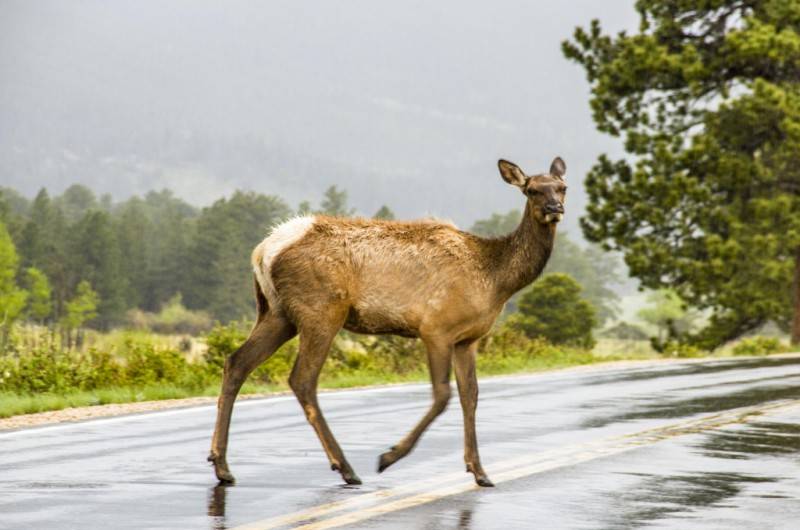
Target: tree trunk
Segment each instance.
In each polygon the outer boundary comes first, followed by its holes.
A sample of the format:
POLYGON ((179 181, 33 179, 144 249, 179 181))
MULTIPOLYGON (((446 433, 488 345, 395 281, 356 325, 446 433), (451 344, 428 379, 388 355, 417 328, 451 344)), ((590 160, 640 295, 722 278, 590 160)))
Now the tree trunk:
POLYGON ((793 287, 793 301, 794 305, 793 320, 791 332, 791 345, 800 345, 800 248, 797 249, 795 268, 793 287))

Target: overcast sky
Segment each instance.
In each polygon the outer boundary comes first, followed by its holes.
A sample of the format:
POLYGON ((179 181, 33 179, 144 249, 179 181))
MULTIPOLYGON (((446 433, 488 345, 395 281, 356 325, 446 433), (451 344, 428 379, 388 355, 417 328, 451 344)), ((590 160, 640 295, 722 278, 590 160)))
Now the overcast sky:
POLYGON ((369 216, 385 202, 404 218, 432 215, 451 218, 464 227, 494 212, 523 206, 523 196, 502 182, 495 167, 498 157, 514 160, 530 173, 545 171, 556 154, 567 160, 569 188, 566 223, 573 234, 585 202, 581 181, 600 152, 621 153, 620 141, 595 132, 588 105, 588 86, 581 68, 563 58, 559 44, 579 26, 599 17, 607 30, 633 29, 639 23, 631 2, 586 0, 465 2, 456 0, 387 2, 362 1, 58 1, 0 0, 0 183, 32 196, 43 185, 56 192, 77 181, 119 198, 167 186, 194 204, 203 205, 238 188, 281 195, 294 207, 301 199, 316 202, 331 183, 347 189, 354 207, 369 216))

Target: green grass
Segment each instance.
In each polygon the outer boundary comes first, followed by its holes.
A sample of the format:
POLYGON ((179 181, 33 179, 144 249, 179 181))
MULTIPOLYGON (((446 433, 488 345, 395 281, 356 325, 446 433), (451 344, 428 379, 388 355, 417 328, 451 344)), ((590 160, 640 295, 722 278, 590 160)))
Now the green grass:
MULTIPOLYGON (((21 394, 10 392, 0 392, 0 418, 17 415, 77 407, 183 398, 201 396, 217 396, 220 385, 215 384, 200 388, 189 388, 168 384, 152 384, 147 386, 106 388, 89 391, 72 391, 59 395, 50 393, 34 394, 21 394)), ((585 351, 565 351, 541 356, 526 356, 518 354, 478 356, 478 372, 481 376, 532 372, 616 360, 653 358, 642 354, 610 355, 599 356, 585 351)), ((331 389, 349 388, 391 383, 423 382, 428 380, 427 370, 420 370, 399 374, 362 370, 355 370, 338 373, 322 373, 320 388, 331 389)), ((287 390, 288 386, 284 383, 273 384, 245 383, 241 394, 256 394, 287 390)))
MULTIPOLYGON (((9 392, 0 392, 0 419, 16 415, 66 409, 66 408, 149 401, 205 396, 216 396, 219 392, 219 385, 213 385, 203 388, 183 388, 178 386, 166 384, 156 384, 140 387, 129 387, 107 388, 88 391, 75 391, 62 394, 45 393, 39 394, 20 394, 9 392)), ((273 392, 284 389, 279 385, 247 384, 243 387, 243 393, 253 394, 273 392)))
MULTIPOLYGON (((118 403, 125 403, 204 396, 217 396, 219 391, 219 383, 201 387, 183 387, 171 384, 151 384, 147 386, 106 388, 89 391, 72 391, 59 395, 50 393, 34 394, 22 394, 10 392, 0 392, 0 418, 23 414, 64 409, 68 408, 118 403)), ((620 353, 610 353, 610 349, 593 351, 554 348, 550 346, 545 353, 537 354, 524 353, 478 354, 477 368, 479 376, 527 373, 620 360, 652 360, 660 357, 642 348, 619 349, 620 353)), ((401 373, 388 373, 384 370, 370 369, 336 369, 323 370, 319 388, 336 389, 395 383, 424 382, 429 380, 427 370, 422 368, 401 373)), ((289 390, 284 381, 276 384, 246 383, 241 394, 258 394, 289 390)), ((709 357, 720 357, 719 353, 709 357)))

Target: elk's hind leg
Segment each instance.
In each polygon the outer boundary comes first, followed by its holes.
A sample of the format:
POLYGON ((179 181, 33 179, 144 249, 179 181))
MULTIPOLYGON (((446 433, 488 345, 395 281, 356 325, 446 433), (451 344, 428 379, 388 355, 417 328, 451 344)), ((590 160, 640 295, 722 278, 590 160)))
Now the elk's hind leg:
POLYGON ((233 406, 239 391, 247 377, 254 369, 268 358, 283 344, 296 334, 295 328, 284 316, 271 311, 262 314, 245 343, 239 349, 226 359, 222 387, 218 402, 217 419, 210 453, 208 460, 213 463, 217 478, 222 482, 231 483, 235 480, 227 465, 226 456, 230 423, 233 406))
POLYGON ((332 470, 339 471, 346 484, 361 484, 361 480, 352 469, 328 425, 320 409, 317 398, 317 387, 319 375, 329 351, 332 341, 344 322, 344 315, 327 318, 317 315, 313 322, 306 326, 300 325, 300 343, 298 356, 289 379, 289 383, 299 402, 309 422, 314 429, 329 459, 332 470))

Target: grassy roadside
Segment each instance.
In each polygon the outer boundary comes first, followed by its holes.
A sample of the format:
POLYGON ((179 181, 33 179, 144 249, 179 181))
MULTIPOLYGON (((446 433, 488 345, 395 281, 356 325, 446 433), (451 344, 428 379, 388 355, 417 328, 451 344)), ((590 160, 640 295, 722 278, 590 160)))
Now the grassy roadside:
MULTIPOLYGON (((218 395, 223 362, 245 338, 245 331, 231 325, 217 328, 206 337, 206 350, 201 354, 177 351, 172 345, 159 345, 152 336, 127 337, 118 344, 81 352, 42 348, 0 357, 0 418, 79 407, 156 401, 218 395)), ((650 360, 679 357, 714 359, 743 355, 749 356, 785 352, 790 348, 774 339, 754 337, 712 354, 692 349, 677 349, 664 355, 657 354, 643 341, 602 340, 591 350, 552 345, 541 339, 530 339, 507 328, 501 328, 481 342, 477 362, 477 372, 481 376, 528 373, 615 361, 634 360, 650 360)), ((384 384, 428 381, 424 350, 419 342, 395 338, 362 338, 345 335, 337 338, 321 375, 320 388, 337 389, 384 384)), ((297 352, 297 340, 289 342, 268 361, 254 371, 241 394, 261 394, 288 390, 287 379, 297 352)))
MULTIPOLYGON (((0 419, 18 415, 78 407, 218 395, 219 383, 210 384, 200 387, 161 383, 136 386, 101 388, 93 390, 71 391, 56 394, 50 392, 30 394, 26 393, 0 392, 0 419)), ((527 352, 497 356, 490 355, 478 357, 478 373, 482 376, 533 372, 612 361, 653 359, 655 356, 638 353, 600 355, 587 351, 571 351, 567 350, 532 356, 527 352)), ((324 370, 320 382, 320 388, 335 389, 358 387, 391 383, 422 382, 429 380, 427 372, 424 368, 398 373, 390 373, 368 369, 343 371, 339 370, 324 370)), ((246 383, 241 394, 257 394, 289 390, 285 381, 274 383, 246 383)))

